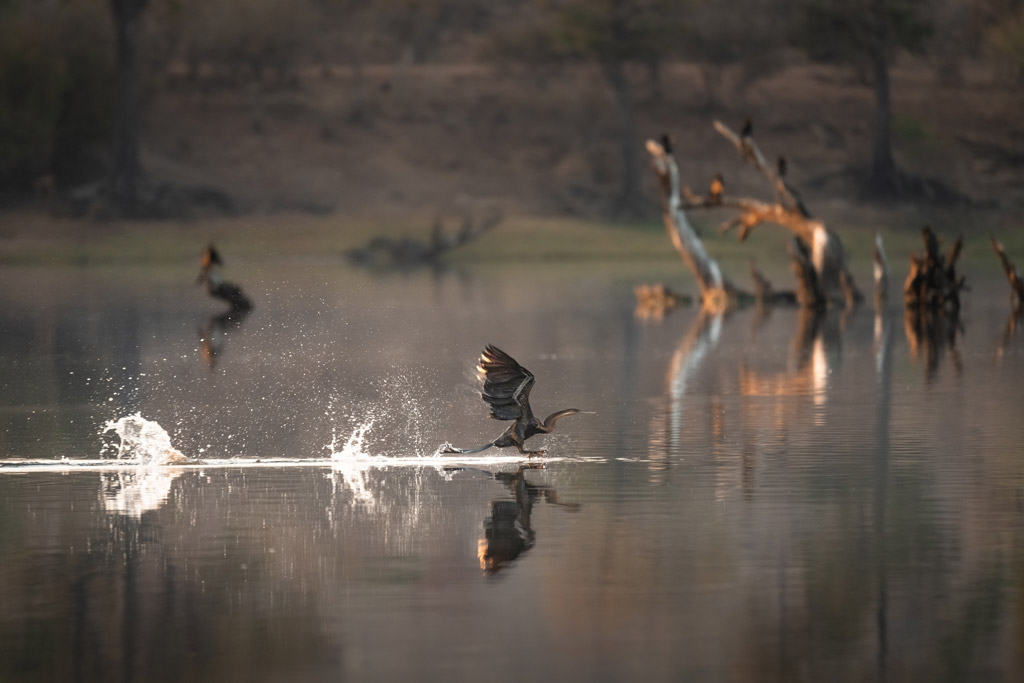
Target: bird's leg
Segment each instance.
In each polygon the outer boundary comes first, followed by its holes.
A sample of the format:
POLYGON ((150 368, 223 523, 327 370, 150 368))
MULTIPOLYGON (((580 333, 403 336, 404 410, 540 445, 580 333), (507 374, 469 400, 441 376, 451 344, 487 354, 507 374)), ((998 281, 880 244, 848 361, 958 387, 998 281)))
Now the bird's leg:
POLYGON ((536 456, 542 456, 546 454, 546 449, 532 450, 528 450, 524 449, 524 443, 518 442, 515 444, 520 453, 525 455, 529 458, 536 456))

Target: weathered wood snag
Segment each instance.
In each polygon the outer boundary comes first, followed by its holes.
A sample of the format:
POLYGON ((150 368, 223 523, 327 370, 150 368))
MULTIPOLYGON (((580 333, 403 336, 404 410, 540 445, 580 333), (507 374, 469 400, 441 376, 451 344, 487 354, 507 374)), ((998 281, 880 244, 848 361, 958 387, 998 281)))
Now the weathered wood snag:
POLYGON ((722 311, 736 304, 739 298, 753 300, 750 295, 734 286, 729 279, 725 277, 716 261, 708 255, 702 241, 690 224, 684 211, 680 191, 678 167, 673 155, 669 140, 666 135, 660 143, 648 139, 646 146, 648 152, 652 157, 654 170, 658 177, 662 196, 663 221, 673 245, 693 274, 700 290, 700 298, 703 308, 710 311, 722 311))
POLYGON ((662 284, 639 284, 634 289, 636 304, 635 313, 638 318, 650 320, 661 320, 667 312, 679 306, 692 304, 692 297, 674 291, 662 284))
MULTIPOLYGON (((663 136, 661 142, 647 140, 646 147, 651 156, 654 170, 658 177, 661 191, 663 222, 673 245, 693 274, 700 290, 700 301, 703 309, 710 312, 719 312, 756 301, 764 304, 792 303, 796 298, 792 292, 775 291, 765 277, 755 270, 755 295, 734 285, 723 273, 719 265, 707 252, 702 241, 688 221, 680 188, 679 173, 668 136, 663 136)), ((705 201, 713 203, 724 189, 719 178, 716 187, 714 183, 705 201)), ((646 286, 637 287, 638 309, 645 304, 640 301, 641 294, 652 300, 648 295, 659 286, 646 286)))
POLYGON ((927 309, 956 315, 960 308, 960 292, 964 287, 964 277, 956 273, 956 264, 962 249, 963 237, 958 237, 945 256, 940 253, 939 241, 928 225, 921 230, 925 248, 924 254, 911 254, 909 272, 904 284, 904 301, 907 308, 927 309))
MULTIPOLYGON (((773 189, 774 199, 771 203, 744 197, 737 198, 729 197, 724 191, 708 193, 706 197, 699 197, 685 187, 684 192, 686 201, 682 207, 687 209, 730 208, 740 211, 737 216, 725 222, 721 227, 722 233, 737 227, 739 240, 744 241, 755 228, 763 223, 772 223, 788 229, 805 248, 797 252, 807 254, 817 278, 817 287, 804 280, 797 287, 807 293, 820 292, 823 300, 803 304, 817 306, 826 304, 830 301, 845 301, 848 306, 863 299, 847 266, 845 254, 840 238, 821 221, 813 218, 796 190, 786 179, 787 164, 781 156, 775 165, 769 164, 752 138, 752 126, 747 122, 741 134, 737 134, 720 121, 714 121, 714 128, 736 148, 742 160, 753 166, 768 180, 773 189)), ((804 269, 794 266, 794 272, 805 273, 804 269)), ((723 185, 718 175, 718 186, 723 185)))
POLYGON ((786 305, 794 305, 798 303, 798 295, 791 291, 776 291, 773 287, 771 283, 756 266, 755 262, 751 259, 750 268, 751 278, 754 284, 754 296, 757 303, 760 306, 781 304, 786 305))
POLYGON ((440 215, 435 220, 429 240, 425 241, 409 237, 393 238, 379 236, 371 239, 365 246, 351 249, 346 252, 347 257, 355 264, 380 267, 407 267, 428 264, 438 264, 446 254, 473 241, 498 226, 503 218, 501 211, 493 210, 478 220, 468 212, 463 214, 461 226, 454 230, 446 230, 440 215))
POLYGON ((1002 244, 990 235, 991 244, 999 259, 1010 286, 1011 294, 1011 304, 1015 312, 1020 312, 1024 306, 1024 281, 1013 264, 1009 259, 1002 244))
POLYGON ((825 307, 827 300, 824 293, 816 270, 811 260, 806 243, 794 236, 787 248, 791 259, 791 268, 798 284, 796 295, 798 303, 805 308, 811 308, 820 309, 825 307))

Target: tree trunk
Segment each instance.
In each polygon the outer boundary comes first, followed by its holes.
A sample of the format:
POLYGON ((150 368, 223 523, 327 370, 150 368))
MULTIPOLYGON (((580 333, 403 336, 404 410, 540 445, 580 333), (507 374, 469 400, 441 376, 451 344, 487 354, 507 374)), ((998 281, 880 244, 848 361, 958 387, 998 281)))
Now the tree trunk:
POLYGON ((617 215, 638 216, 643 215, 643 200, 640 188, 640 164, 637 146, 637 129, 632 91, 621 62, 617 61, 606 61, 603 65, 603 72, 614 93, 621 117, 620 125, 622 162, 620 190, 614 211, 617 215))
POLYGON ((138 200, 138 185, 142 172, 139 148, 140 126, 138 47, 138 33, 140 16, 148 0, 110 0, 116 35, 116 96, 112 122, 113 162, 110 182, 113 201, 130 212, 135 212, 138 200))
POLYGON ((871 168, 868 183, 868 190, 873 194, 883 196, 894 195, 897 190, 896 170, 892 154, 891 131, 891 100, 890 77, 888 59, 889 37, 888 23, 885 16, 885 0, 875 0, 874 7, 876 22, 876 34, 874 44, 870 57, 876 104, 873 137, 871 168))
POLYGON ((673 245, 691 271, 700 289, 702 309, 712 312, 722 312, 742 301, 750 301, 750 295, 738 289, 725 277, 716 261, 708 255, 700 238, 690 225, 682 206, 678 167, 670 149, 650 139, 647 143, 647 149, 653 158, 653 167, 659 179, 662 197, 663 220, 673 245))

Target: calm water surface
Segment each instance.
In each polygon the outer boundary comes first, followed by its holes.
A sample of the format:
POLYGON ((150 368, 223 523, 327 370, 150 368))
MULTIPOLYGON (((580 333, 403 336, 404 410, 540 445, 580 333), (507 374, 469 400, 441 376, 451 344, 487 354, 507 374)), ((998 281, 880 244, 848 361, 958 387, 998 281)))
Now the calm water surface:
POLYGON ((192 270, 0 269, 0 458, 51 460, 101 458, 103 422, 138 412, 168 430, 176 447, 192 457, 323 459, 363 426, 365 454, 393 459, 315 467, 223 467, 109 471, 0 471, 0 680, 557 680, 1021 680, 1024 676, 1024 332, 1011 333, 1004 283, 976 281, 956 344, 909 334, 898 308, 878 318, 869 308, 816 321, 793 310, 745 311, 717 320, 685 308, 660 321, 640 321, 631 309, 636 270, 623 266, 560 266, 382 276, 311 261, 234 272, 256 299, 256 310, 237 326, 216 319, 217 307, 191 285, 192 270), (505 425, 487 419, 473 372, 474 359, 487 341, 503 347, 538 376, 531 402, 539 414, 570 406, 597 412, 563 420, 556 435, 536 439, 552 459, 533 468, 483 461, 459 469, 408 458, 431 455, 445 441, 472 447, 494 438, 505 425))

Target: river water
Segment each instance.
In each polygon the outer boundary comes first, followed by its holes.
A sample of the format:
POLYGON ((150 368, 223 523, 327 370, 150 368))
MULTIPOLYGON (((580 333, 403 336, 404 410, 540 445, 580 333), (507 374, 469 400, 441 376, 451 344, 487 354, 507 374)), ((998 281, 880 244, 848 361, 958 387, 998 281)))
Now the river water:
POLYGON ((347 680, 1021 680, 1024 676, 1024 332, 1012 330, 1004 282, 975 280, 960 332, 916 335, 896 304, 879 316, 870 307, 817 319, 792 309, 746 310, 718 319, 684 308, 656 321, 636 317, 631 289, 638 268, 625 265, 536 266, 376 275, 318 261, 232 271, 256 301, 246 320, 223 320, 182 269, 5 268, 0 282, 0 681, 347 680), (562 419, 557 434, 530 440, 548 456, 527 463, 506 450, 456 460, 436 456, 439 445, 479 446, 505 428, 488 418, 474 373, 475 358, 487 342, 503 347, 538 377, 530 400, 540 416, 568 406, 595 412, 562 419), (189 464, 95 466, 117 455, 118 440, 103 426, 132 415, 161 428, 189 464))

